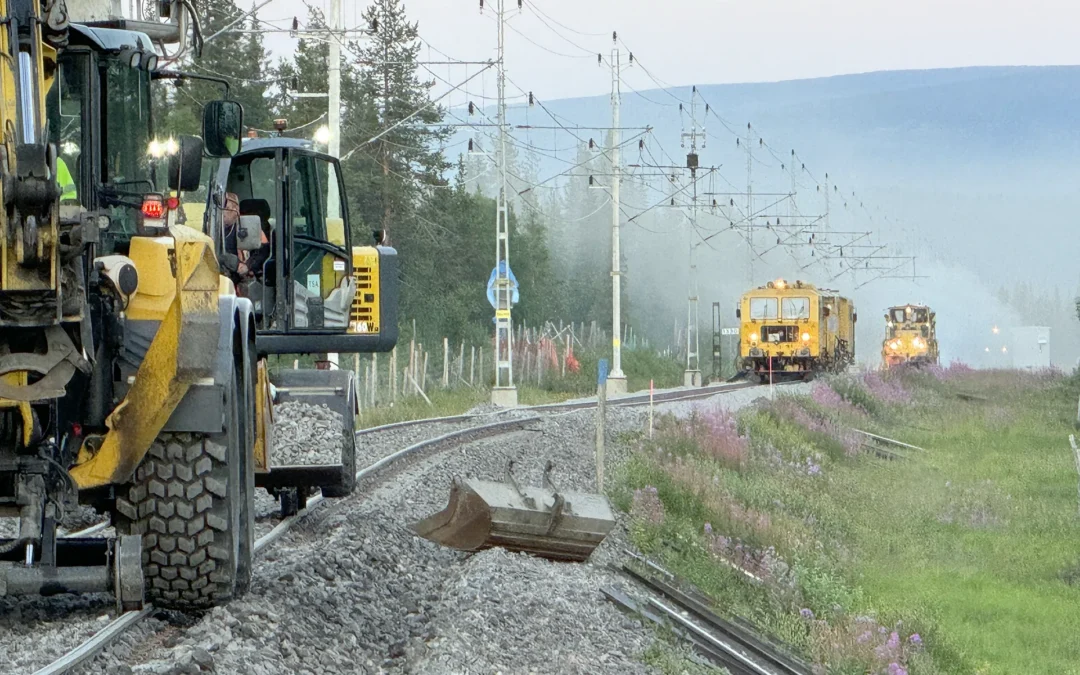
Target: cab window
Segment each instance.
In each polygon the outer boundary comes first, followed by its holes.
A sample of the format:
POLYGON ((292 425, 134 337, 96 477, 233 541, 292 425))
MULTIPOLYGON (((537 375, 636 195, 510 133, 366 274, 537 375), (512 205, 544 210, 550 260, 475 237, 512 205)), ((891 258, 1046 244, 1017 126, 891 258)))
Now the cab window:
POLYGON ((338 164, 326 158, 303 154, 293 154, 290 161, 290 201, 289 213, 292 237, 292 264, 293 328, 346 330, 355 294, 355 281, 352 276, 346 203, 342 195, 338 164))
POLYGON ((315 158, 303 155, 294 158, 290 172, 290 189, 289 193, 291 197, 290 214, 292 221, 292 228, 294 236, 302 236, 321 239, 318 223, 321 203, 317 192, 318 184, 316 176, 315 158))
POLYGON ((774 319, 778 318, 778 302, 777 298, 751 298, 750 303, 750 318, 754 320, 759 320, 774 319))
POLYGON ((905 320, 905 312, 903 308, 894 308, 891 312, 893 322, 898 323, 903 323, 905 320))
POLYGON ((797 297, 795 298, 784 298, 782 301, 781 314, 782 318, 795 320, 802 319, 809 319, 810 315, 810 301, 808 297, 797 297))

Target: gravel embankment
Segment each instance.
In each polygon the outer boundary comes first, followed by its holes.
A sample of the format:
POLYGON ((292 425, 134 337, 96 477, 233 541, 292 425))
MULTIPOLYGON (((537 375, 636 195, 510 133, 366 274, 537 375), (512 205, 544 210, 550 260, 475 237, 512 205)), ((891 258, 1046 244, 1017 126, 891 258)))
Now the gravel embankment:
MULTIPOLYGON (((651 672, 638 658, 656 636, 651 628, 643 628, 602 598, 598 588, 611 582, 629 586, 603 565, 620 557, 626 540, 624 518, 587 564, 561 564, 495 549, 470 556, 413 536, 407 525, 444 507, 454 475, 505 481, 507 460, 515 458, 515 475, 522 484, 540 485, 545 461, 555 461, 554 481, 563 490, 595 491, 594 410, 550 415, 529 430, 487 439, 414 462, 380 485, 361 485, 354 496, 325 504, 300 522, 258 561, 249 595, 181 626, 145 622, 81 671, 87 673, 310 673, 626 673, 651 672)), ((648 409, 609 409, 605 476, 612 476, 629 450, 617 441, 625 431, 644 428, 648 409)), ((427 425, 359 438, 372 452, 358 466, 436 433, 427 425)), ((657 412, 671 411, 679 415, 718 404, 737 409, 764 395, 762 389, 731 392, 709 401, 657 404, 657 412)), ((471 423, 496 421, 491 415, 471 423)))

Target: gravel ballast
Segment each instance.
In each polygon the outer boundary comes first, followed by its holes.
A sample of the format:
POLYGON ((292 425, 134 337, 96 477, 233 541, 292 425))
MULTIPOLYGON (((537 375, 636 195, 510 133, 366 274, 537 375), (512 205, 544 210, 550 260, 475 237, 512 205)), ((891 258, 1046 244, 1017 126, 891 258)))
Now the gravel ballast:
MULTIPOLYGON (((406 526, 444 507, 454 475, 505 481, 507 461, 514 458, 519 483, 540 486, 544 463, 550 458, 556 466, 553 478, 562 490, 595 491, 594 410, 549 415, 526 430, 478 441, 410 463, 384 482, 360 485, 353 497, 328 501, 308 515, 257 561, 250 593, 181 627, 145 622, 80 672, 191 673, 205 672, 266 674, 289 673, 653 673, 639 658, 657 637, 652 627, 643 627, 604 599, 599 588, 613 583, 628 588, 629 582, 608 570, 605 563, 620 560, 627 541, 624 516, 587 564, 558 563, 497 549, 471 554, 444 548, 415 536, 406 526)), ((439 433, 497 420, 488 416, 467 423, 413 427, 358 437, 358 466, 439 433)), ((645 431, 648 408, 609 408, 605 475, 612 477, 630 450, 618 440, 625 431, 645 431)), ((687 415, 692 409, 740 408, 769 393, 765 388, 737 390, 703 401, 657 404, 656 411, 687 415)), ((783 390, 800 393, 801 384, 783 390)))
POLYGON ((324 405, 312 405, 294 401, 288 401, 274 406, 273 443, 271 454, 271 466, 313 465, 329 465, 341 463, 344 423, 342 416, 324 405))

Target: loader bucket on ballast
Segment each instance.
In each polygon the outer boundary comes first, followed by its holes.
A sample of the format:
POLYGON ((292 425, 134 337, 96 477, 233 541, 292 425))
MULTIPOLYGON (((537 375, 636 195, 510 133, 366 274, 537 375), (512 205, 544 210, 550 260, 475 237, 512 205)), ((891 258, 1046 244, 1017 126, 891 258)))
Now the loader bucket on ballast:
POLYGON ((562 561, 585 561, 615 525, 614 515, 606 498, 595 494, 557 491, 553 489, 528 487, 520 488, 515 484, 469 479, 462 481, 454 479, 448 505, 444 510, 412 525, 411 529, 420 536, 448 547, 469 551, 498 547, 562 561))

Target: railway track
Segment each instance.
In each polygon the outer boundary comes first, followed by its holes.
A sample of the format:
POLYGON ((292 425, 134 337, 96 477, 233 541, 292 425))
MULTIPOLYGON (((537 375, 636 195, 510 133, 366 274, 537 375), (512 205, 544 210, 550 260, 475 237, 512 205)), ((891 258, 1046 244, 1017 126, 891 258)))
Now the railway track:
POLYGON ((727 669, 733 675, 810 675, 813 671, 811 665, 791 652, 790 648, 763 635, 755 628, 741 621, 725 619, 711 610, 709 600, 692 590, 685 590, 671 573, 648 561, 643 561, 648 573, 626 564, 617 569, 655 594, 645 602, 636 601, 619 588, 607 587, 600 590, 608 599, 627 611, 633 612, 654 623, 669 626, 675 633, 689 642, 697 653, 707 661, 727 669))
MULTIPOLYGON (((540 415, 552 415, 596 408, 598 404, 595 399, 517 408, 514 413, 539 413, 533 415, 466 427, 421 440, 376 461, 357 472, 357 485, 370 487, 391 477, 406 464, 404 460, 416 460, 486 438, 519 431, 542 419, 540 415)), ((36 671, 33 675, 61 675, 87 663, 125 632, 154 612, 154 607, 148 605, 142 609, 121 614, 85 641, 55 661, 36 671)), ((471 414, 406 421, 358 430, 357 438, 416 427, 463 424, 506 412, 471 414)), ((677 390, 653 394, 651 401, 655 404, 703 399, 738 390, 761 386, 755 383, 737 383, 705 387, 693 391, 677 390)), ((281 538, 299 521, 325 500, 320 494, 309 499, 305 508, 296 514, 283 519, 255 541, 255 555, 259 555, 281 538)), ((636 407, 650 404, 650 396, 646 394, 627 396, 609 400, 607 404, 613 407, 636 407)), ((86 536, 106 529, 110 524, 105 521, 68 536, 86 536)))

